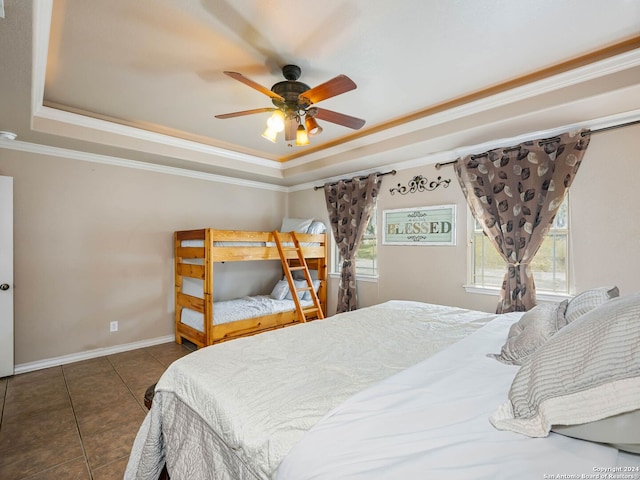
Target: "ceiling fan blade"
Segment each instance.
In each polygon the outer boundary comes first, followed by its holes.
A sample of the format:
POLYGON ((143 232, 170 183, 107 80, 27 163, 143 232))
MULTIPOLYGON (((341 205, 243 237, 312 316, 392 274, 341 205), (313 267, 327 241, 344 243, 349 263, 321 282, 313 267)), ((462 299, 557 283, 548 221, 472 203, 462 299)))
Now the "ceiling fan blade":
POLYGON ((329 110, 320 108, 317 108, 317 113, 315 114, 315 118, 319 119, 344 126, 350 128, 357 130, 361 128, 365 124, 365 120, 355 117, 329 110))
POLYGON ((274 99, 284 102, 284 98, 272 91, 252 80, 237 72, 224 71, 224 73, 232 78, 241 82, 250 87, 255 89, 268 96, 274 99))
POLYGON ((300 94, 299 99, 301 103, 313 104, 325 99, 333 97, 357 88, 357 86, 350 78, 345 75, 339 75, 332 79, 300 94))
POLYGON ((273 111, 277 108, 270 108, 262 108, 249 110, 241 111, 231 113, 216 115, 215 114, 215 118, 224 119, 236 117, 241 116, 273 111))
POLYGON ((295 117, 289 117, 285 119, 285 141, 291 141, 296 140, 296 132, 298 125, 298 123, 295 117))

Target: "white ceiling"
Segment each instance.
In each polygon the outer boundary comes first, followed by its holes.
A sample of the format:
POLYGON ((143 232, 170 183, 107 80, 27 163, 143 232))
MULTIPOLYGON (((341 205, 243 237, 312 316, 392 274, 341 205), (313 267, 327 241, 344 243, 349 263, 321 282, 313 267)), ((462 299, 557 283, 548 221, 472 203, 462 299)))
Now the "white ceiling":
MULTIPOLYGON (((52 0, 6 0, 6 19, 0 21, 0 39, 23 35, 26 27, 33 33, 29 46, 20 45, 8 60, 17 66, 27 62, 31 70, 29 128, 19 133, 23 140, 288 186, 428 157, 439 159, 458 149, 497 139, 578 124, 637 116, 640 108, 640 2, 633 0, 384 0, 267 1, 260 0, 52 0), (269 113, 219 120, 216 114, 273 106, 267 96, 222 74, 226 70, 239 72, 267 88, 284 79, 279 69, 288 62, 302 67, 301 81, 313 87, 343 73, 351 78, 359 88, 319 103, 321 107, 365 119, 367 124, 359 132, 323 121, 324 131, 306 147, 291 147, 281 138, 275 145, 261 138, 269 113), (605 49, 626 41, 618 51, 605 49)), ((16 131, 9 119, 0 112, 0 130, 16 131)), ((15 73, 0 72, 1 81, 15 82, 15 73)), ((18 102, 26 96, 4 94, 7 101, 18 102)))

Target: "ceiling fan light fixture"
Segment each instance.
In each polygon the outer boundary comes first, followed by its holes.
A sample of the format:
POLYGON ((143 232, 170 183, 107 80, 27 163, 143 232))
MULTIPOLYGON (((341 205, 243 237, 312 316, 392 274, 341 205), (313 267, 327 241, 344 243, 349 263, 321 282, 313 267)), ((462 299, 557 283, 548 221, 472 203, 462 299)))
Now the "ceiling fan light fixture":
POLYGON ((262 133, 262 137, 272 142, 272 143, 276 143, 277 137, 278 132, 272 129, 272 128, 268 126, 264 132, 262 133))
POLYGON ((365 120, 329 110, 319 109, 313 105, 319 102, 342 94, 357 88, 356 84, 348 77, 342 74, 312 88, 305 83, 298 81, 301 73, 300 67, 293 65, 285 65, 281 70, 286 80, 278 82, 269 89, 259 84, 237 72, 225 71, 224 74, 270 97, 275 108, 258 108, 219 115, 215 115, 216 118, 225 119, 266 112, 272 112, 267 121, 267 127, 262 136, 275 144, 278 132, 285 131, 285 140, 289 147, 293 146, 291 142, 295 139, 295 146, 302 146, 309 145, 309 136, 319 135, 324 129, 316 122, 316 116, 322 120, 357 130, 365 124, 365 120))
POLYGON ((314 136, 320 134, 323 130, 322 128, 317 122, 313 116, 307 115, 305 118, 305 123, 308 134, 309 135, 314 136))
POLYGON ((267 120, 267 124, 268 128, 276 132, 280 132, 284 130, 285 126, 285 113, 279 109, 274 111, 270 118, 267 120))
POLYGON ((304 146, 309 144, 309 140, 307 132, 302 124, 301 124, 297 127, 296 132, 296 146, 304 146))

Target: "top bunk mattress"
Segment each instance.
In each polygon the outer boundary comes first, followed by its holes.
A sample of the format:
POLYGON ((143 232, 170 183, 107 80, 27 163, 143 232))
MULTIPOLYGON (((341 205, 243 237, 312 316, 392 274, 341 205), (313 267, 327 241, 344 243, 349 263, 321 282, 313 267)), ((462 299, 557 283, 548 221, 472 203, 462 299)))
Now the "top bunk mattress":
MULTIPOLYGON (((285 218, 279 232, 288 232, 295 231, 296 233, 313 234, 324 234, 326 231, 326 225, 320 221, 299 219, 289 219, 285 218)), ((214 241, 214 246, 227 247, 232 247, 236 246, 241 247, 274 247, 277 245, 273 242, 239 241, 214 241)), ((204 247, 204 240, 184 240, 180 243, 182 247, 204 247)), ((311 242, 300 242, 300 246, 313 246, 318 244, 311 242)), ((282 244, 286 246, 291 246, 291 243, 285 242, 282 244)))

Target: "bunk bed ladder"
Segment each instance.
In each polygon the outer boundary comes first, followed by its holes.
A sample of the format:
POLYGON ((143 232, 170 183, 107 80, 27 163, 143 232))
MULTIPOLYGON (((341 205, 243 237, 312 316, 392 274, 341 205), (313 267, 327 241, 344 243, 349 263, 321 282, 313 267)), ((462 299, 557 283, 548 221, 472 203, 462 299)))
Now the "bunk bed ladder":
POLYGON ((283 246, 279 231, 275 230, 273 233, 274 238, 281 260, 284 273, 287 279, 292 297, 294 301, 300 322, 306 322, 307 317, 321 319, 325 318, 317 295, 313 286, 313 282, 300 244, 294 232, 289 232, 294 246, 283 246), (309 292, 313 303, 313 307, 303 308, 301 304, 298 292, 309 292), (293 276, 293 271, 302 271, 307 285, 302 288, 296 288, 293 276), (295 252, 295 256, 291 255, 291 252, 295 252), (296 262, 294 266, 290 261, 296 262))

